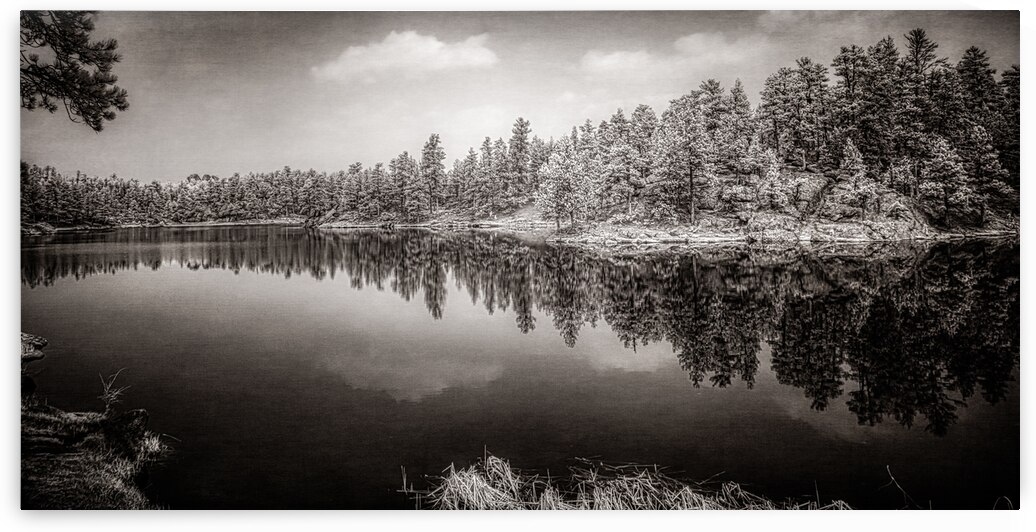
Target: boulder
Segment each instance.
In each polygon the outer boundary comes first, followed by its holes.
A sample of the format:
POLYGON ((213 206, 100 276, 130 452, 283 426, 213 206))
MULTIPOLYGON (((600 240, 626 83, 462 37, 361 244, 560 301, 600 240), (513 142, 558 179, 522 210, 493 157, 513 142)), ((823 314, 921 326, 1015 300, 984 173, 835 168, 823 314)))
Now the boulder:
POLYGON ((39 336, 28 334, 23 332, 21 335, 21 361, 24 363, 44 358, 45 354, 42 352, 42 348, 48 344, 47 340, 39 336))

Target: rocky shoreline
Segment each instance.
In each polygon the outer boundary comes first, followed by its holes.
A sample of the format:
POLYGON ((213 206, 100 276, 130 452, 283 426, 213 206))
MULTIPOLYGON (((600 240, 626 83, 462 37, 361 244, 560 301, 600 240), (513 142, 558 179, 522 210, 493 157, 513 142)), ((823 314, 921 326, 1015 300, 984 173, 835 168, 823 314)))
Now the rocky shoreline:
POLYGON ((272 225, 303 226, 321 230, 375 229, 422 229, 442 231, 501 230, 533 236, 549 243, 595 247, 662 246, 666 247, 720 245, 732 243, 806 245, 818 243, 873 243, 1015 236, 1019 234, 1018 220, 999 220, 982 229, 951 231, 940 230, 914 220, 865 220, 835 221, 816 218, 803 220, 792 216, 766 213, 760 213, 744 219, 704 215, 698 224, 619 224, 603 222, 572 228, 556 229, 553 224, 536 219, 518 218, 476 220, 452 218, 439 219, 416 223, 404 223, 344 220, 314 224, 300 218, 150 225, 130 224, 114 226, 82 226, 55 228, 45 224, 22 224, 22 236, 37 236, 62 232, 107 230, 136 227, 194 227, 272 225))

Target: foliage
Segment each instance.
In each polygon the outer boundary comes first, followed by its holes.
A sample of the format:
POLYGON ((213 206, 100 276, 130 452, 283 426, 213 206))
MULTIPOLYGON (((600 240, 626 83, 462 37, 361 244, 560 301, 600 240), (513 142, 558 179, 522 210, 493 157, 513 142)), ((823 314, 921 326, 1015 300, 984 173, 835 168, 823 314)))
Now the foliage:
POLYGON ((113 65, 121 60, 115 39, 91 41, 91 33, 94 29, 93 11, 22 11, 20 15, 20 81, 21 107, 30 110, 41 108, 53 113, 59 109, 59 101, 71 121, 84 123, 95 131, 102 131, 105 122, 115 120, 116 112, 128 109, 127 92, 116 85, 118 78, 112 72, 113 65))

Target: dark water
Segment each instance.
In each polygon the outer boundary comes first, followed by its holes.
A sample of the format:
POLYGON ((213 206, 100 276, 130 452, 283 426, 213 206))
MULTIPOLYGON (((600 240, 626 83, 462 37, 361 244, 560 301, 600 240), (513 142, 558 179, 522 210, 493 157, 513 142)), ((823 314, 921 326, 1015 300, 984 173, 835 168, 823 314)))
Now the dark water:
POLYGON ((51 404, 66 408, 98 408, 99 374, 124 368, 125 407, 149 410, 152 429, 177 437, 175 455, 150 476, 149 495, 171 508, 403 508, 400 467, 419 488, 422 476, 473 461, 486 449, 520 467, 563 472, 575 457, 666 465, 678 477, 731 479, 765 495, 841 498, 858 507, 991 508, 1019 502, 1019 248, 1016 242, 853 247, 779 252, 733 248, 633 258, 529 244, 505 235, 375 231, 317 232, 273 226, 128 230, 22 240, 22 329, 51 340, 36 382, 51 404), (912 500, 890 486, 887 467, 912 500))

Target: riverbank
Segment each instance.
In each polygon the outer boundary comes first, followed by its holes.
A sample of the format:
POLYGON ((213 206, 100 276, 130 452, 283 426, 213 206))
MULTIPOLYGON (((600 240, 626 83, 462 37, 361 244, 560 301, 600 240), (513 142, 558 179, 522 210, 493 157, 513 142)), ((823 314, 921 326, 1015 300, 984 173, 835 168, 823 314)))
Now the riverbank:
POLYGON ((25 375, 25 364, 44 357, 42 350, 47 341, 37 336, 22 334, 23 391, 21 405, 21 509, 158 509, 147 498, 139 487, 148 466, 161 459, 169 452, 159 436, 147 430, 148 414, 143 410, 116 411, 113 407, 122 391, 114 386, 113 378, 106 384, 102 397, 107 401, 104 412, 67 412, 49 405, 35 393, 35 386, 31 378, 25 375))
POLYGON ((515 470, 505 460, 489 455, 468 468, 457 469, 451 464, 442 477, 433 480, 433 488, 419 493, 407 486, 405 476, 403 493, 412 497, 418 509, 465 510, 697 510, 852 509, 845 502, 836 500, 822 503, 816 500, 773 500, 748 492, 735 482, 714 483, 710 485, 679 480, 666 475, 655 466, 609 466, 604 464, 585 462, 584 466, 573 470, 568 477, 542 476, 515 470))

